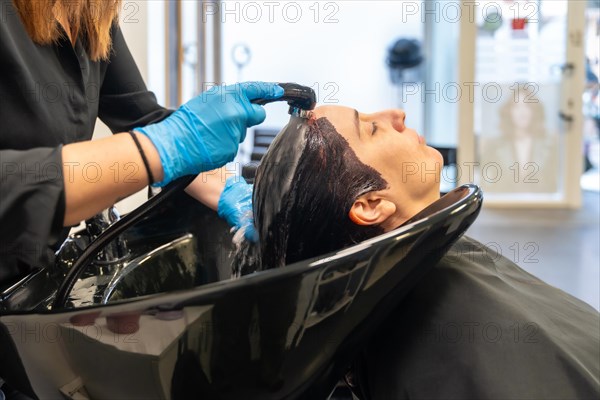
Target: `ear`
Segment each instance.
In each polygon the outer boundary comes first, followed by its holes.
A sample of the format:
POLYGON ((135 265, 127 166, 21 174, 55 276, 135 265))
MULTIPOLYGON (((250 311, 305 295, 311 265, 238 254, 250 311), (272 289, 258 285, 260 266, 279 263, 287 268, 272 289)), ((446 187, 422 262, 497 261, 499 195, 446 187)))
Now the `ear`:
POLYGON ((375 192, 369 192, 356 199, 349 212, 349 217, 355 224, 364 226, 377 225, 381 225, 396 212, 396 205, 392 202, 383 198, 375 192))

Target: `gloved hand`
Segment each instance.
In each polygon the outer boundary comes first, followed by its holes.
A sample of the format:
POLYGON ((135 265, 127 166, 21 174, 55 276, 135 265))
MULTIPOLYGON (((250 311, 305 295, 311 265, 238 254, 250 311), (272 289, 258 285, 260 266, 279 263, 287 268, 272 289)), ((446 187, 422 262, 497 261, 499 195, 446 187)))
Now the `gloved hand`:
POLYGON ((258 235, 255 229, 253 216, 252 201, 253 187, 240 177, 230 177, 227 180, 223 191, 219 199, 217 212, 219 216, 227 221, 229 225, 233 227, 236 231, 242 229, 246 239, 252 242, 258 242, 258 235))
POLYGON ((240 142, 244 140, 247 127, 262 123, 266 116, 263 106, 253 104, 249 101, 260 98, 276 99, 282 96, 285 91, 275 83, 257 82, 247 82, 212 88, 186 103, 166 119, 158 123, 135 129, 149 137, 158 151, 164 173, 164 180, 154 185, 163 186, 181 176, 194 175, 221 167, 234 159, 240 142))

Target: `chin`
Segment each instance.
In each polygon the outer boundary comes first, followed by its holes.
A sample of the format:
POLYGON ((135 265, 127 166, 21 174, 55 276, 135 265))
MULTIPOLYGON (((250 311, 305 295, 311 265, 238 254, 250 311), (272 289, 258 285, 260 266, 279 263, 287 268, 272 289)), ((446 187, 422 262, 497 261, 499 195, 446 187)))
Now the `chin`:
POLYGON ((427 146, 432 155, 433 160, 437 163, 439 163, 442 167, 443 165, 443 157, 441 153, 436 149, 430 146, 427 146))

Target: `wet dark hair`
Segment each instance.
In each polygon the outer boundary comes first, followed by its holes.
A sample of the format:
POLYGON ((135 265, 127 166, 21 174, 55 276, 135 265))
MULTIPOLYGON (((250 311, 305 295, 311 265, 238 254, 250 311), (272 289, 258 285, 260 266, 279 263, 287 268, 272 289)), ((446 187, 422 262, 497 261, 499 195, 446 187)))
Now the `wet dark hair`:
MULTIPOLYGON (((255 224, 260 240, 257 263, 251 266, 247 265, 241 270, 242 274, 258 270, 275 268, 344 248, 382 233, 383 229, 378 226, 360 226, 351 221, 348 214, 355 200, 367 192, 386 189, 387 183, 376 170, 360 161, 344 137, 339 134, 327 118, 320 118, 309 123, 297 164, 273 165, 272 161, 281 159, 279 152, 290 151, 283 145, 273 144, 263 159, 257 171, 253 201, 255 224), (283 187, 289 190, 274 195, 273 191, 283 187), (289 185, 277 181, 288 179, 291 174, 289 185), (292 168, 289 175, 281 169, 292 168)), ((295 131, 289 132, 284 129, 279 135, 298 135, 295 131)))

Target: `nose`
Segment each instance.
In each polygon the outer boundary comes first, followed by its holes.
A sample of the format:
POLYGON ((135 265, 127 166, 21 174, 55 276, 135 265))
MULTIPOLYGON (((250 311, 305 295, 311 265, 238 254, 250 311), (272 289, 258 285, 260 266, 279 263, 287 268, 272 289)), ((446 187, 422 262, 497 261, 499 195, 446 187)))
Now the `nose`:
POLYGON ((406 115, 404 110, 398 109, 389 109, 391 110, 386 110, 376 114, 377 118, 390 123, 391 125, 396 131, 401 132, 406 129, 405 123, 406 115))

